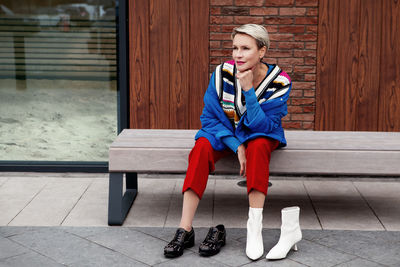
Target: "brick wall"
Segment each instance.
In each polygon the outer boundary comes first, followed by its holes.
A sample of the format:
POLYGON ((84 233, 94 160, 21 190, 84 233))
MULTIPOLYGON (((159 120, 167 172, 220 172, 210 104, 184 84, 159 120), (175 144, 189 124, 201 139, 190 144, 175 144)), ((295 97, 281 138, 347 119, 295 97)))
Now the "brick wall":
POLYGON ((317 28, 318 20, 318 0, 210 0, 210 71, 214 71, 215 67, 224 61, 231 59, 231 33, 233 28, 245 23, 254 23, 263 25, 267 28, 271 41, 271 45, 266 57, 265 61, 272 64, 277 64, 292 77, 293 85, 288 107, 289 114, 284 118, 283 122, 285 129, 314 129, 315 103, 316 69, 317 28))

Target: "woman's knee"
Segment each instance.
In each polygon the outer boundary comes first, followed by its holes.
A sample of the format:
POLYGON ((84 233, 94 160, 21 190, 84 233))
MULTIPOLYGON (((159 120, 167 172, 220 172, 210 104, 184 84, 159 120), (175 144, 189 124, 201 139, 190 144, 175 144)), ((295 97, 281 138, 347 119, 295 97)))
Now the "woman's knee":
POLYGON ((260 137, 249 141, 247 145, 247 149, 245 149, 250 151, 248 152, 252 152, 254 151, 259 152, 259 151, 271 153, 274 149, 276 149, 279 144, 280 143, 276 140, 268 138, 260 137))
POLYGON ((212 153, 213 149, 211 144, 206 138, 202 137, 198 139, 197 139, 194 146, 191 151, 189 155, 189 159, 193 157, 195 155, 197 155, 197 157, 206 158, 208 158, 211 153, 212 153))
POLYGON ((200 149, 201 150, 212 151, 213 149, 211 144, 208 139, 204 137, 200 137, 200 138, 196 140, 194 148, 200 149))

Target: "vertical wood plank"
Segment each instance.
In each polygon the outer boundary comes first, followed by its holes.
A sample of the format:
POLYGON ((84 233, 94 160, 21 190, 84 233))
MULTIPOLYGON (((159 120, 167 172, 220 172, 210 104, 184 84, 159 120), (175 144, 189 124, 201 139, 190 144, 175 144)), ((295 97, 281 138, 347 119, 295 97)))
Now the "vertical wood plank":
POLYGON ((150 114, 150 128, 155 129, 167 129, 169 126, 169 108, 170 104, 169 97, 169 79, 170 75, 169 68, 169 55, 170 51, 169 42, 169 0, 150 0, 150 35, 150 54, 149 52, 150 60, 150 100, 149 104, 150 114))
POLYGON ((356 95, 356 89, 358 85, 358 62, 359 40, 359 16, 360 0, 340 0, 340 5, 339 9, 340 15, 339 26, 337 59, 336 80, 336 86, 335 90, 336 94, 336 104, 334 112, 335 121, 334 126, 335 130, 349 131, 356 130, 357 102, 356 95))
POLYGON ((130 0, 129 5, 129 14, 130 20, 129 27, 130 69, 130 128, 149 128, 149 6, 147 0, 130 0))
POLYGON ((399 34, 400 24, 400 1, 396 0, 383 0, 382 15, 382 37, 381 60, 380 90, 379 99, 379 121, 378 130, 383 131, 400 131, 400 48, 400 38, 399 34))
POLYGON ((170 21, 170 78, 170 128, 185 129, 189 127, 189 46, 189 39, 190 9, 189 0, 170 0, 170 10, 171 14, 170 21))
POLYGON ((190 99, 189 110, 190 114, 189 117, 190 123, 189 127, 192 129, 198 129, 201 127, 200 118, 203 106, 203 97, 208 85, 209 75, 209 0, 190 0, 190 51, 189 62, 190 66, 189 75, 190 99))
POLYGON ((319 18, 318 31, 317 62, 316 96, 316 98, 315 130, 334 130, 334 117, 336 97, 334 92, 337 90, 336 83, 337 41, 337 37, 339 29, 338 23, 339 7, 339 1, 319 0, 319 18))
POLYGON ((364 0, 360 6, 360 40, 359 59, 358 74, 357 101, 356 130, 361 131, 378 131, 379 100, 379 88, 380 64, 381 34, 382 6, 382 1, 370 0, 364 0))

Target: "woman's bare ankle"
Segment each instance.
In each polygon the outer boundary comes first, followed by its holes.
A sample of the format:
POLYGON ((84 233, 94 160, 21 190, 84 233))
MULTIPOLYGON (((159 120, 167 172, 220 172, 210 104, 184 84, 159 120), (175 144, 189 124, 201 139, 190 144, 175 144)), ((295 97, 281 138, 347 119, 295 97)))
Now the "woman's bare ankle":
POLYGON ((190 232, 192 230, 192 226, 190 225, 186 225, 180 224, 179 227, 180 228, 186 229, 184 230, 190 232))

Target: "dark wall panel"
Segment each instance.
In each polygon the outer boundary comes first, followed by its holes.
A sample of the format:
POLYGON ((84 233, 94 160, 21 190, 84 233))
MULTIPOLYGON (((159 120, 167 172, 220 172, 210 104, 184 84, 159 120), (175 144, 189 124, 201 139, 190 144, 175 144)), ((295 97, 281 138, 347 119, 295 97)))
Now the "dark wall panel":
POLYGON ((357 107, 355 94, 357 86, 358 72, 359 30, 359 15, 360 0, 340 0, 339 9, 339 18, 338 41, 336 74, 336 86, 335 90, 336 96, 336 103, 333 115, 334 117, 334 130, 355 130, 355 119, 357 107))
POLYGON ((400 131, 400 38, 399 34, 400 26, 400 1, 396 0, 383 0, 382 17, 382 34, 381 65, 379 105, 379 131, 400 131))
POLYGON ((190 15, 191 13, 190 22, 190 56, 189 60, 190 70, 189 76, 190 96, 190 104, 189 113, 190 111, 189 119, 190 123, 189 127, 192 129, 196 129, 201 127, 200 118, 203 106, 203 96, 208 85, 209 75, 209 51, 208 47, 209 39, 208 25, 209 21, 209 16, 205 16, 205 14, 209 14, 209 2, 205 0, 203 1, 191 1, 190 6, 190 15))
POLYGON ((130 65, 131 73, 130 78, 131 128, 176 129, 200 128, 199 119, 203 105, 202 98, 207 87, 208 81, 209 51, 208 47, 209 41, 209 2, 202 0, 130 0, 130 65))
POLYGON ((149 80, 150 78, 149 67, 149 6, 147 0, 137 0, 133 1, 130 1, 129 9, 130 19, 129 27, 130 69, 130 128, 149 128, 149 80), (132 14, 136 14, 133 17, 132 14))
POLYGON ((150 88, 149 86, 150 94, 150 120, 149 127, 152 128, 166 129, 169 127, 170 101, 170 94, 169 85, 170 79, 169 64, 170 60, 168 51, 170 50, 169 41, 170 34, 169 23, 170 16, 169 1, 167 0, 151 0, 150 3, 150 43, 150 71, 150 88))
POLYGON ((190 21, 189 14, 190 7, 189 0, 171 0, 171 13, 175 15, 170 16, 170 26, 171 30, 170 41, 170 65, 169 69, 171 77, 170 90, 171 88, 171 97, 170 102, 171 106, 171 110, 169 119, 171 128, 176 129, 184 129, 189 127, 188 117, 189 109, 189 47, 189 27, 190 21))
POLYGON ((358 82, 356 98, 357 102, 356 104, 358 108, 356 116, 356 129, 360 131, 378 131, 378 126, 379 90, 380 64, 381 38, 381 24, 380 24, 382 17, 382 1, 370 0, 363 0, 360 6, 360 33, 360 38, 358 73, 358 82))
POLYGON ((339 10, 339 1, 334 1, 320 0, 319 7, 318 41, 317 73, 316 92, 316 105, 315 128, 318 130, 334 130, 334 121, 331 115, 335 113, 336 93, 335 95, 336 86, 337 56, 339 17, 339 12, 332 12, 332 10, 339 10))
POLYGON ((315 130, 370 131, 398 131, 400 127, 400 67, 400 40, 398 33, 400 26, 399 1, 393 0, 378 1, 372 0, 343 0, 337 1, 319 0, 319 20, 318 31, 316 117, 315 130))

